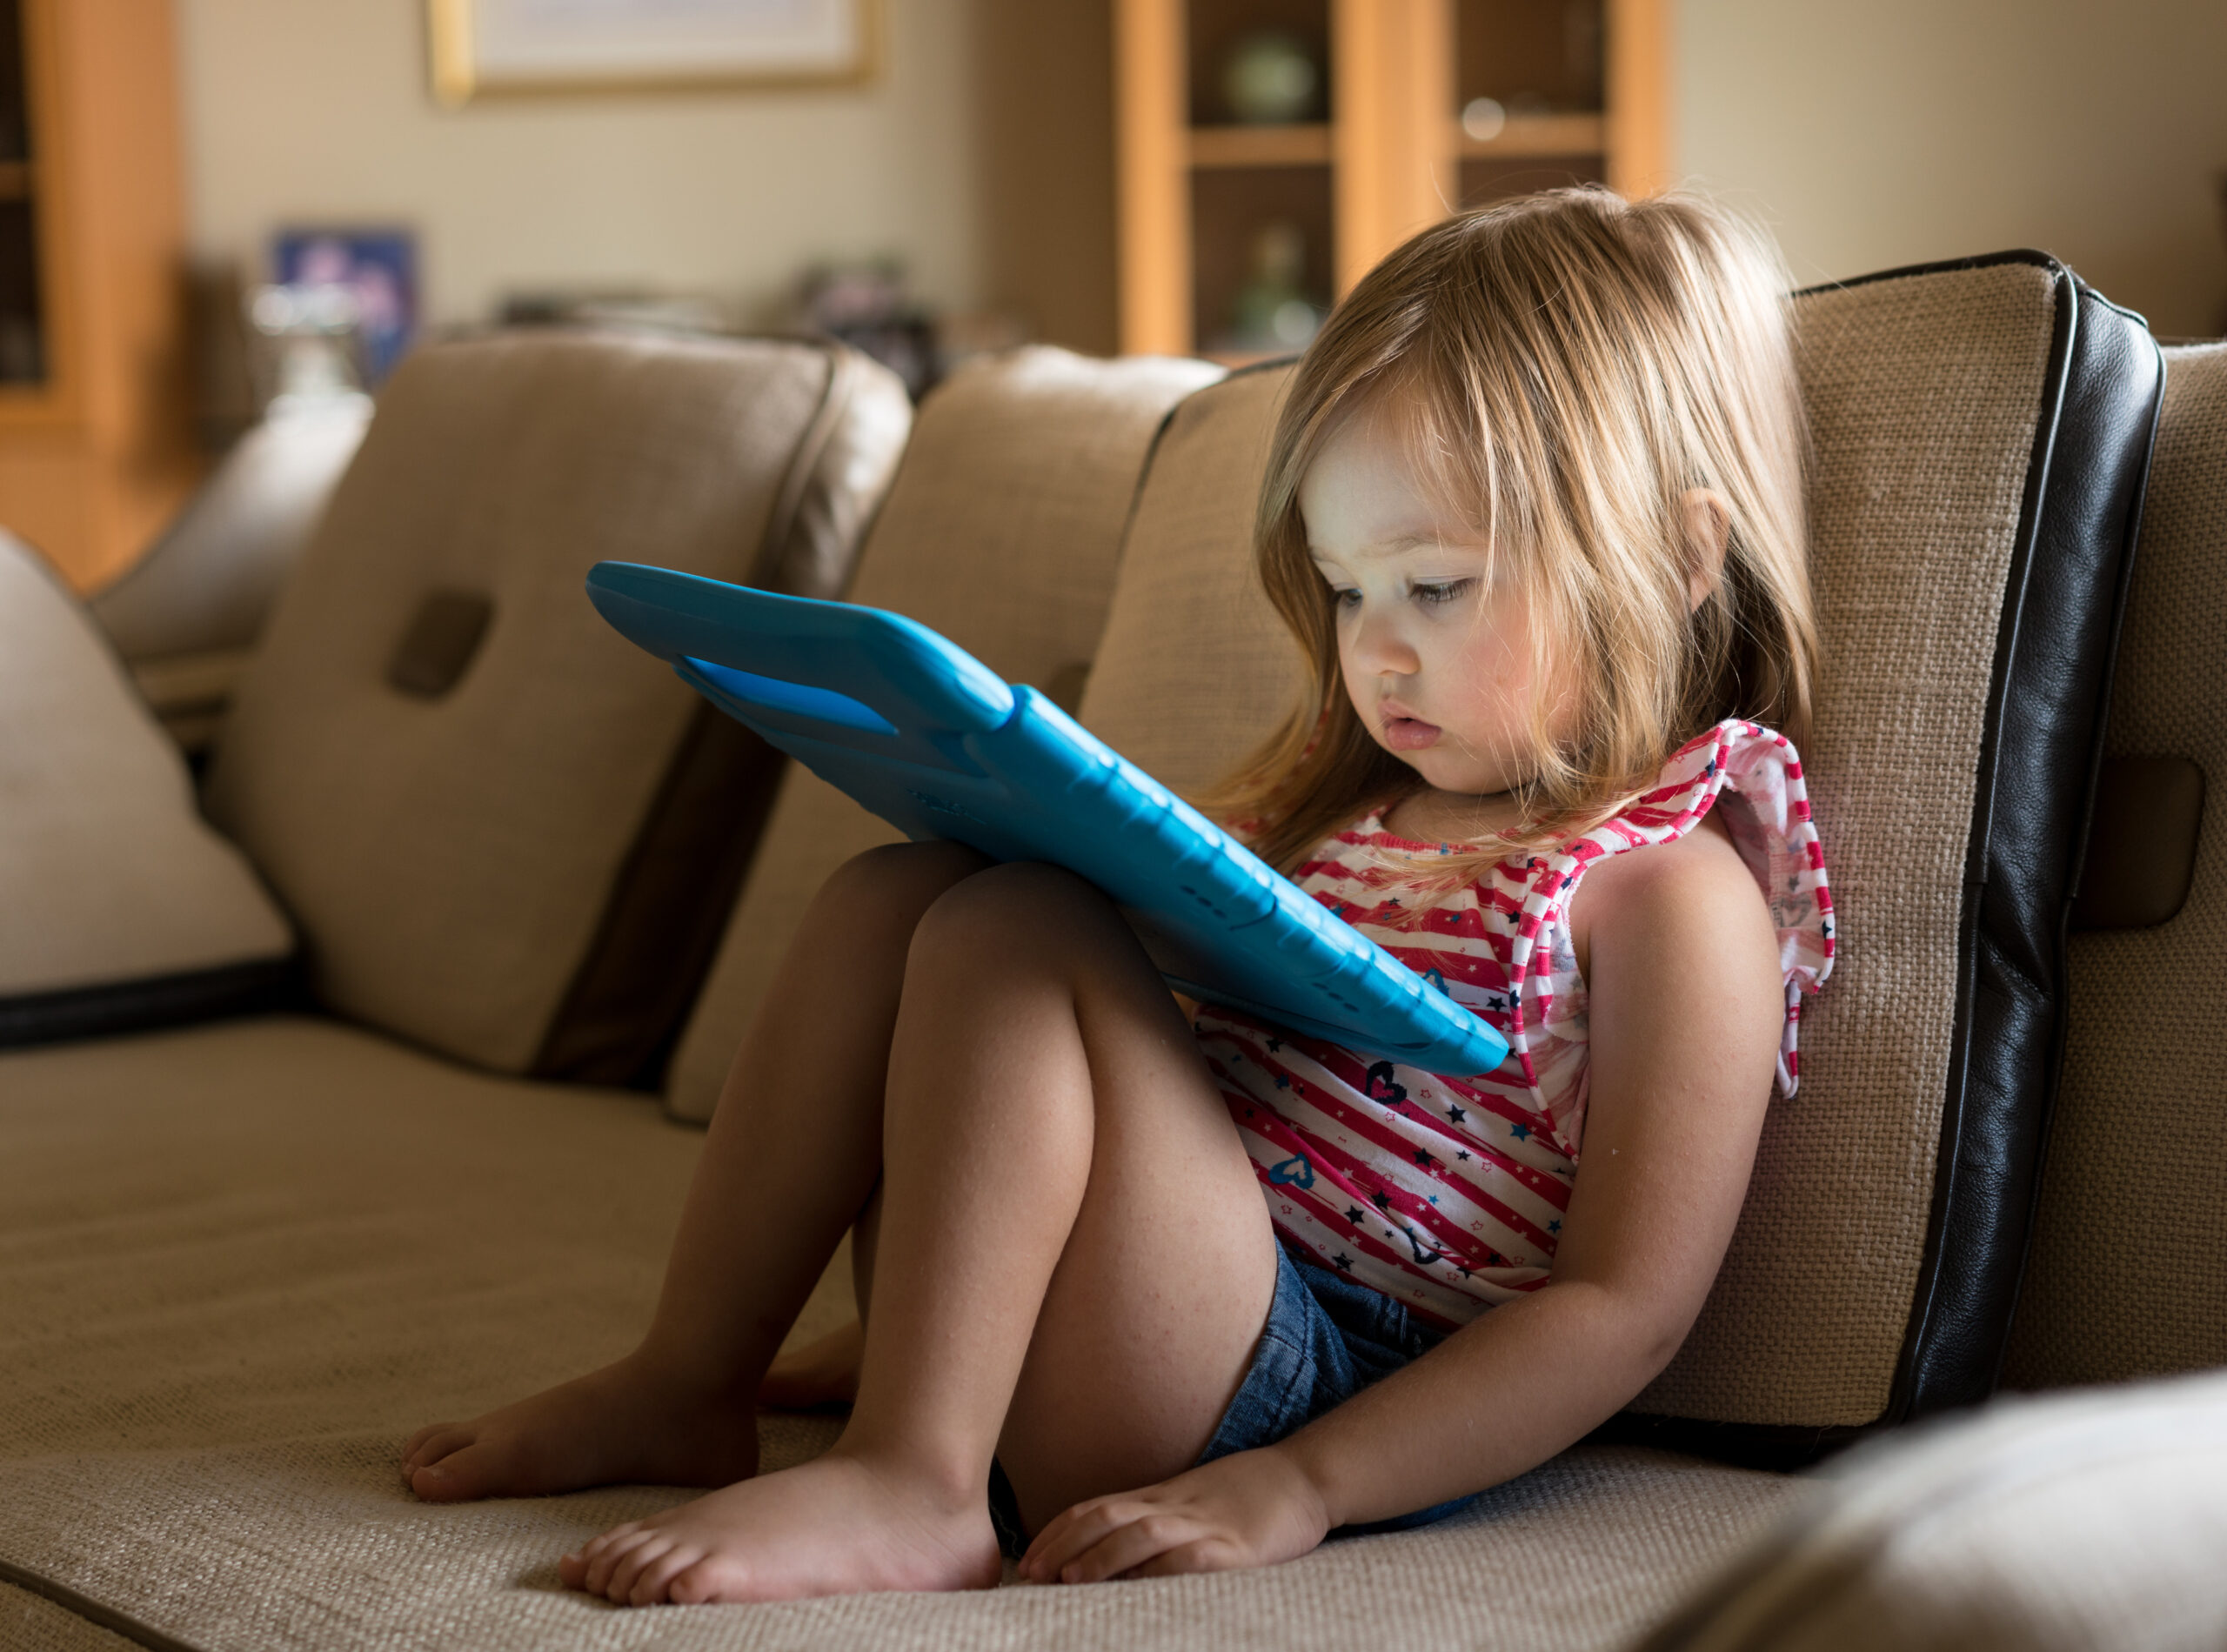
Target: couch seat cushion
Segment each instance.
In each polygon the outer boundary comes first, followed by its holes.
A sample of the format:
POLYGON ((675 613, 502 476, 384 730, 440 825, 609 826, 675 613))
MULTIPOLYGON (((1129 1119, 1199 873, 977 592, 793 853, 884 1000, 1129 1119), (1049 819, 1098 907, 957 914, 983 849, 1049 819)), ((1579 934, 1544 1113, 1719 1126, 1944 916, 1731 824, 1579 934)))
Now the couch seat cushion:
MULTIPOLYGON (((790 1606, 619 1611, 559 1589, 554 1559, 594 1531, 685 1495, 642 1487, 444 1508, 417 1503, 395 1475, 398 1441, 415 1423, 475 1411, 622 1352, 645 1319, 700 1137, 662 1120, 646 1098, 473 1074, 359 1031, 282 1018, 0 1057, 0 1582, 75 1601, 146 1641, 215 1651, 285 1644, 344 1649, 434 1642, 478 1649, 1060 1646, 1596 1647, 1625 1642, 1799 1495, 1800 1482, 1632 1448, 1580 1449, 1495 1495, 1469 1517, 1419 1534, 1342 1542, 1273 1571, 1071 1589, 1016 1588, 971 1598, 861 1597, 790 1606)), ((762 1425, 768 1463, 798 1461, 833 1438, 829 1421, 768 1417, 762 1425)), ((839 1293, 824 1293, 808 1315, 843 1312, 839 1293)))

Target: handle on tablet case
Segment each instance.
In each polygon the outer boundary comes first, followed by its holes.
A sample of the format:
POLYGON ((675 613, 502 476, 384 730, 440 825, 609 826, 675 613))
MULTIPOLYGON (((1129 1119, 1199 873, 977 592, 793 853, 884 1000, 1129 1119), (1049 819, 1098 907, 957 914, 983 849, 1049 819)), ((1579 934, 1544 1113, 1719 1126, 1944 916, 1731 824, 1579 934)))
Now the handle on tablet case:
POLYGON ((979 772, 962 747, 964 738, 1002 727, 1015 712, 1014 692, 1003 680, 936 633, 899 615, 853 607, 832 614, 828 605, 641 565, 604 561, 587 576, 588 594, 599 612, 626 637, 671 663, 684 681, 743 720, 939 769, 979 772))

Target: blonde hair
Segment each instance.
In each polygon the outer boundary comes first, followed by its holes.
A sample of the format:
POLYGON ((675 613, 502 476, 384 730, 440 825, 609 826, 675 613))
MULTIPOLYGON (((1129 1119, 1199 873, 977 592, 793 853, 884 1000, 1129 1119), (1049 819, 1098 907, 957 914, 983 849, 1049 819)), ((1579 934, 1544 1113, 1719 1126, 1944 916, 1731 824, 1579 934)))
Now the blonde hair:
POLYGON ((1453 886, 1512 849, 1550 843, 1591 827, 1653 783, 1676 748, 1725 716, 1746 715, 1801 740, 1806 734, 1818 652, 1807 570, 1802 487, 1806 438, 1791 357, 1785 268, 1769 237, 1709 202, 1676 193, 1632 204, 1602 188, 1555 191, 1454 217, 1416 236, 1373 270, 1334 311, 1300 364, 1276 428, 1255 523, 1255 559, 1268 595, 1307 658, 1310 693, 1287 722, 1201 806, 1247 826, 1263 858, 1288 872, 1323 838, 1422 785, 1416 774, 1375 743, 1342 689, 1333 595, 1313 564, 1297 499, 1301 479, 1333 431, 1361 411, 1390 418, 1443 507, 1474 526, 1530 597, 1532 681, 1552 682, 1557 665, 1576 684, 1574 733, 1555 740, 1547 725, 1555 708, 1542 692, 1529 710, 1531 776, 1520 791, 1521 823, 1410 867, 1411 882, 1453 886), (1682 496, 1699 486, 1721 493, 1730 515, 1722 577, 1696 608, 1690 584, 1709 553, 1695 543, 1682 496))

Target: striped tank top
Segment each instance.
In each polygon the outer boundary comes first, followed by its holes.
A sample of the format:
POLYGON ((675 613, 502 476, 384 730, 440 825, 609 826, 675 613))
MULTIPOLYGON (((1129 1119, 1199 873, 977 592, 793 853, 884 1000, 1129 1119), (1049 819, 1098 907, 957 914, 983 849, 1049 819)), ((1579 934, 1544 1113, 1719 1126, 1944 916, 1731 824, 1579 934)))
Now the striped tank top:
POLYGON ((1427 1322, 1450 1329, 1547 1281, 1579 1161, 1588 1092, 1587 991, 1569 939, 1568 904, 1588 867, 1603 858, 1682 837, 1720 804, 1733 842, 1767 896, 1779 939, 1787 1006, 1777 1081, 1786 1095, 1797 1085, 1800 1000, 1829 973, 1836 947, 1832 904, 1797 754, 1785 738, 1749 721, 1727 720, 1680 749, 1653 787, 1606 822, 1551 853, 1509 859, 1414 919, 1405 912, 1382 852, 1429 850, 1385 832, 1381 809, 1321 845, 1294 876, 1301 888, 1502 1033, 1510 1054, 1484 1077, 1449 1078, 1284 1032, 1241 1013, 1208 1005, 1196 1019, 1197 1039, 1251 1156, 1276 1230, 1326 1266, 1401 1301, 1427 1322))

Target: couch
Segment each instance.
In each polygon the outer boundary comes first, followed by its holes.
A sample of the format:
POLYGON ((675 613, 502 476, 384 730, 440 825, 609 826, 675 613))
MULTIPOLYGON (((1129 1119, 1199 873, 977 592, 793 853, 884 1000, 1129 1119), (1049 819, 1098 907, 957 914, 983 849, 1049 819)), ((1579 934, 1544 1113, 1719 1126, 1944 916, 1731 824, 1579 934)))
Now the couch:
MULTIPOLYGON (((640 1329, 726 1058, 819 878, 888 829, 726 724, 593 619, 578 579, 609 555, 906 611, 1054 699, 1177 788, 1205 784, 1282 711, 1297 676, 1246 560, 1252 495, 1287 370, 1018 351, 962 371, 918 410, 862 359, 806 345, 515 334, 427 349, 394 379, 260 625, 198 786, 101 626, 19 547, 0 546, 0 1645, 37 1649, 1227 1647, 1615 1648, 2218 1644, 2227 1617, 2215 1558, 2226 1531, 2227 1303, 2227 1021, 2212 1010, 2227 879, 2202 793, 2227 733, 2211 661, 2227 604, 2227 345, 2166 349, 2045 256, 2012 253, 1842 283, 1797 300, 1827 684, 1807 766, 1845 926, 1842 964, 1805 1025, 1803 1091, 1774 1107, 1738 1235, 1703 1318, 1662 1378, 1597 1437, 1423 1532, 1340 1540, 1268 1571, 1096 1586, 625 1612, 562 1590, 554 1559, 593 1532, 687 1495, 648 1486, 445 1508, 417 1503, 394 1474, 398 1439, 615 1356, 640 1329)), ((768 1414, 760 1427, 770 1465, 825 1448, 835 1419, 768 1414)), ((851 1312, 839 1253, 794 1333, 812 1336, 851 1312)), ((171 645, 141 604, 145 659, 171 645)))

